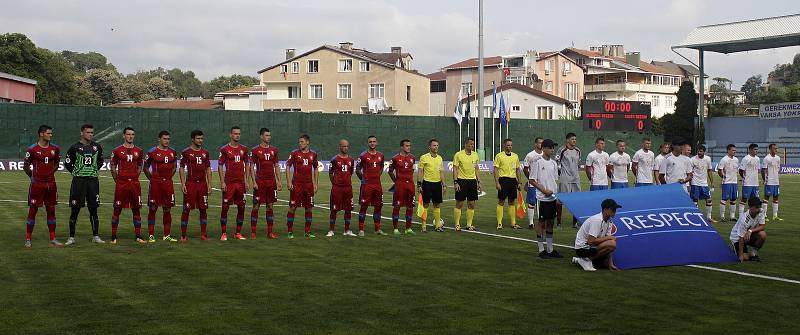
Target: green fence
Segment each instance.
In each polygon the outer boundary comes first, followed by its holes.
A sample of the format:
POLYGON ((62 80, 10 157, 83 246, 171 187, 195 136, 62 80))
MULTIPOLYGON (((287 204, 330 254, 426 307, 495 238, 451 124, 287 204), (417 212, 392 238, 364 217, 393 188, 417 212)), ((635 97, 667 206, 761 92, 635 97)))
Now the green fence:
MULTIPOLYGON (((447 159, 459 148, 458 126, 453 118, 373 115, 348 115, 313 113, 293 113, 238 111, 126 108, 33 104, 0 104, 0 159, 23 158, 26 147, 36 141, 38 125, 45 124, 54 127, 54 143, 66 147, 78 140, 80 125, 91 122, 95 128, 95 139, 106 148, 106 153, 121 143, 121 132, 124 127, 131 126, 137 130, 137 144, 146 150, 155 144, 157 133, 162 130, 171 131, 173 148, 180 150, 189 145, 189 133, 197 128, 205 132, 206 146, 212 152, 227 142, 230 127, 237 125, 242 128, 242 143, 251 146, 258 143, 258 132, 261 127, 269 127, 273 135, 273 144, 285 153, 296 147, 298 134, 306 133, 311 136, 313 149, 324 159, 331 157, 338 151, 338 139, 345 138, 351 142, 351 153, 357 153, 365 148, 367 136, 371 134, 378 136, 381 150, 388 154, 396 151, 402 138, 411 139, 415 155, 425 153, 428 139, 435 137, 440 141, 441 151, 447 159)), ((515 140, 515 151, 522 156, 529 151, 534 137, 552 138, 558 143, 563 143, 565 134, 572 131, 578 135, 578 144, 585 153, 592 149, 594 138, 601 136, 609 140, 624 139, 629 143, 631 153, 637 148, 643 135, 636 133, 582 131, 581 121, 559 120, 530 120, 514 119, 510 125, 510 137, 515 140)), ((491 153, 491 121, 485 122, 487 153, 491 153)), ((611 152, 613 144, 609 143, 607 150, 611 152)), ((466 138, 466 122, 462 134, 466 138)), ((495 142, 499 148, 499 136, 495 142)))

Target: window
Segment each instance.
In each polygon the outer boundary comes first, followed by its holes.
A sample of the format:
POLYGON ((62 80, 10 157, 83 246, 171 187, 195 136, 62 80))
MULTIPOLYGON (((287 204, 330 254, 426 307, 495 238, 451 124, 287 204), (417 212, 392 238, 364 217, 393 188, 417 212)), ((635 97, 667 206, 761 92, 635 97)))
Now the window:
POLYGON ((350 84, 338 84, 338 94, 337 98, 340 99, 352 99, 352 85, 350 84))
POLYGON ((464 96, 468 96, 472 94, 472 83, 470 82, 466 82, 468 83, 461 83, 461 91, 464 96))
POLYGON ((660 97, 656 95, 653 95, 652 100, 652 107, 659 107, 660 97))
POLYGON ((507 76, 505 81, 503 82, 509 83, 513 83, 524 84, 524 77, 521 75, 517 75, 515 76, 507 76))
POLYGON ((595 75, 595 80, 594 84, 604 84, 605 79, 604 75, 597 75, 596 77, 595 75))
POLYGON ((575 102, 578 101, 578 95, 577 90, 578 86, 577 83, 566 83, 565 86, 565 97, 567 100, 575 102))
POLYGON ((308 65, 307 72, 310 73, 318 73, 319 71, 319 60, 308 60, 308 65))
POLYGON ((447 81, 444 80, 440 81, 431 81, 430 86, 430 92, 433 93, 442 92, 446 92, 446 82, 447 81))
POLYGON ((642 94, 639 94, 637 100, 640 101, 646 101, 646 95, 642 94))
POLYGON ((544 85, 544 90, 547 92, 552 92, 553 90, 553 82, 551 81, 546 81, 544 85))
POLYGON ((666 96, 665 99, 665 107, 672 107, 674 106, 673 101, 673 97, 671 96, 666 96))
POLYGON ((603 60, 599 58, 595 58, 597 59, 594 59, 594 64, 598 66, 602 66, 603 64, 603 60))
POLYGON ((547 72, 549 72, 553 70, 553 64, 552 60, 546 60, 544 64, 546 73, 547 72))
POLYGON ((537 119, 544 119, 549 120, 553 119, 553 106, 537 106, 537 119))
POLYGON ((339 109, 338 114, 352 114, 352 111, 350 110, 340 110, 339 109))
POLYGON ((523 67, 524 65, 524 59, 521 57, 516 57, 514 58, 509 58, 503 59, 504 64, 504 68, 523 67))
POLYGON ((360 61, 360 72, 369 72, 370 70, 370 63, 366 61, 360 61))
POLYGON ((578 58, 577 61, 578 64, 581 65, 585 65, 586 63, 586 58, 578 58))
POLYGON ((563 68, 564 72, 569 73, 571 70, 571 63, 568 61, 564 61, 563 64, 563 68))
POLYGON ((378 84, 370 84, 369 89, 369 98, 384 98, 384 94, 385 86, 382 82, 378 84))
POLYGON ((288 98, 291 99, 299 99, 300 97, 300 87, 298 86, 289 86, 288 89, 288 98))
POLYGON ((291 69, 292 73, 296 74, 299 73, 299 62, 292 62, 291 67, 291 69))
POLYGON ((321 84, 312 84, 308 86, 310 87, 309 94, 309 99, 322 99, 323 97, 323 85, 321 84))
POLYGON ((352 72, 353 60, 351 59, 340 59, 338 62, 338 71, 341 72, 352 72))
POLYGON ((521 106, 517 105, 512 105, 511 107, 511 111, 514 112, 520 112, 521 110, 521 106))
POLYGON ((288 71, 288 64, 284 64, 280 66, 282 67, 281 68, 280 73, 287 73, 288 71))
POLYGON ((406 97, 407 101, 411 101, 411 86, 406 86, 406 97))

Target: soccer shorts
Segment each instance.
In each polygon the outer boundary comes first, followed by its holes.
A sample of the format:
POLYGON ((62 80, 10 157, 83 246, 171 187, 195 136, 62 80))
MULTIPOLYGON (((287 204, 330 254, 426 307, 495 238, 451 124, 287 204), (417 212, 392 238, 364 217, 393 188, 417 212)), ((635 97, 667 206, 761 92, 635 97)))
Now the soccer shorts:
POLYGON ((711 199, 710 188, 707 186, 703 186, 691 185, 691 190, 690 194, 691 198, 695 201, 697 201, 701 199, 711 199))
POLYGON ((346 211, 353 211, 353 195, 352 186, 338 186, 334 185, 331 189, 330 200, 330 205, 332 210, 337 211, 343 210, 346 211))
POLYGON ((748 199, 752 197, 759 197, 759 195, 758 186, 742 186, 742 199, 748 199))
POLYGON ((641 183, 637 182, 636 184, 635 182, 635 187, 644 187, 651 186, 654 184, 652 183, 641 183))
POLYGON ((359 203, 363 206, 382 206, 383 201, 382 197, 383 195, 382 186, 379 184, 362 184, 360 188, 359 199, 359 203))
POLYGON ((151 177, 150 184, 148 192, 148 205, 151 207, 173 207, 175 204, 175 199, 173 183, 172 179, 153 177, 151 177))
POLYGON ((774 197, 778 197, 780 194, 779 185, 765 185, 764 190, 765 194, 765 198, 774 197))
POLYGON ((231 205, 244 206, 245 204, 244 196, 246 192, 246 187, 244 182, 226 182, 226 189, 223 193, 223 205, 231 205))
POLYGON ((256 180, 257 188, 253 192, 253 204, 271 204, 277 202, 277 186, 275 180, 256 180))
POLYGON ((615 189, 628 188, 628 183, 626 182, 612 182, 611 185, 611 189, 615 189))
POLYGON ((471 201, 476 201, 478 198, 478 185, 476 179, 457 179, 456 182, 459 186, 460 190, 455 194, 455 201, 462 201, 466 200, 471 201))
POLYGON ((73 177, 70 189, 70 207, 83 207, 87 206, 90 208, 97 208, 100 204, 99 181, 97 177, 73 177))
POLYGON ((608 188, 608 186, 606 185, 591 185, 590 187, 590 191, 603 190, 607 190, 608 188))
MULTIPOLYGON (((743 252, 745 253, 749 253, 748 246, 755 246, 758 244, 759 238, 758 234, 751 234, 751 237, 748 243, 746 243, 743 247, 743 252)), ((739 256, 738 249, 739 245, 739 241, 732 243, 733 250, 736 255, 739 256)))
POLYGON ((556 201, 539 201, 539 209, 538 211, 540 220, 551 220, 557 217, 556 201))
POLYGON ((532 186, 528 185, 527 184, 526 191, 526 203, 530 206, 536 206, 537 202, 536 195, 536 188, 532 186))
POLYGON ((722 189, 721 200, 737 200, 738 198, 738 193, 737 184, 722 184, 721 187, 722 189))
POLYGON ((56 182, 37 182, 35 181, 30 183, 28 202, 30 207, 55 206, 57 203, 57 186, 56 182))
POLYGON ((558 192, 561 193, 581 192, 580 185, 579 183, 559 183, 559 187, 558 192))
POLYGON ((302 207, 308 209, 313 208, 314 204, 313 199, 314 194, 313 183, 293 183, 293 187, 290 193, 290 207, 295 208, 302 207))
POLYGON ((141 200, 141 187, 138 178, 117 178, 115 187, 113 207, 118 208, 141 208, 142 205, 141 200))
POLYGON ((394 186, 393 198, 392 202, 393 206, 411 208, 415 207, 415 185, 410 181, 397 181, 394 186))
POLYGON ((208 209, 208 186, 204 179, 203 181, 186 181, 186 192, 183 198, 183 203, 184 209, 192 210, 193 209, 208 209))
POLYGON ((517 199, 517 191, 518 183, 515 178, 503 177, 499 177, 498 181, 501 187, 498 191, 498 200, 502 201, 506 200, 513 201, 517 199))
MULTIPOLYGON (((591 259, 593 257, 598 253, 597 248, 593 247, 587 248, 579 248, 575 249, 577 256, 581 258, 587 258, 591 259)), ((607 256, 596 259, 592 260, 594 268, 606 268, 605 262, 608 257, 607 256)))
POLYGON ((442 186, 442 182, 434 182, 422 181, 422 193, 423 205, 426 205, 430 203, 439 204, 443 203, 442 186))

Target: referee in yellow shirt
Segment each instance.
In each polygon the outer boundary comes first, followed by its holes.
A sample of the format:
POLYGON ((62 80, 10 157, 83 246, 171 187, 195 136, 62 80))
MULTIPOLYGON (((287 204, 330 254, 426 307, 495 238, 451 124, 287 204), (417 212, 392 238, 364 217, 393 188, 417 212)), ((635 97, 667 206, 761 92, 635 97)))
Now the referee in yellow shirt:
POLYGON ((512 228, 517 229, 523 228, 516 224, 515 207, 515 202, 517 198, 518 191, 522 191, 520 179, 520 163, 518 155, 512 152, 512 140, 508 138, 503 141, 503 151, 497 154, 494 159, 494 176, 496 187, 498 191, 498 204, 496 209, 497 227, 498 230, 503 228, 503 208, 508 199, 508 212, 512 228))
MULTIPOLYGON (((443 180, 443 161, 441 155, 438 154, 439 144, 436 139, 429 140, 429 152, 421 156, 419 160, 418 174, 417 178, 418 182, 418 187, 423 199, 423 206, 427 208, 433 202, 434 224, 436 232, 444 232, 441 219, 441 205, 444 193, 446 189, 443 180)), ((423 221, 422 226, 422 231, 426 231, 427 223, 423 221)))
POLYGON ((463 149, 455 154, 453 160, 453 174, 456 204, 454 210, 455 231, 460 231, 461 227, 460 223, 463 205, 465 200, 467 201, 466 220, 467 230, 473 231, 476 230, 473 224, 475 205, 478 195, 481 190, 478 165, 479 159, 478 155, 474 150, 474 138, 468 137, 463 144, 463 149))

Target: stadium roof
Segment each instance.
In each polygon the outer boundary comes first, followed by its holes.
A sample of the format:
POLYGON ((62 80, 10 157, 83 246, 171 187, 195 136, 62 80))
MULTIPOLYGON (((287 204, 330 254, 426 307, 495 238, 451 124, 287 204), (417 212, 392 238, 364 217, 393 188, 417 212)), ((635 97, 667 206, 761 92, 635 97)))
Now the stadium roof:
POLYGON ((680 45, 673 46, 673 48, 687 48, 728 54, 738 52, 800 45, 800 14, 789 15, 736 22, 703 26, 695 28, 680 45))

